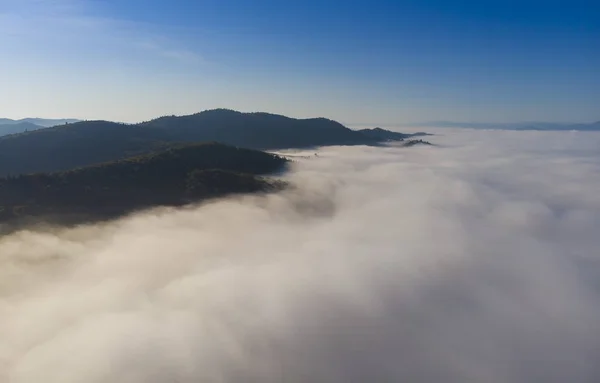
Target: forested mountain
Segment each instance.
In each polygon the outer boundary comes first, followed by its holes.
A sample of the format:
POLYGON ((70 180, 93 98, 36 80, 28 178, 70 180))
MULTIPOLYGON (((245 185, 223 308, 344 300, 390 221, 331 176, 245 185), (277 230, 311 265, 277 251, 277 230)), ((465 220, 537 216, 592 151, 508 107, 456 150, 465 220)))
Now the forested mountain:
POLYGON ((103 121, 94 121, 63 125, 16 135, 0 137, 0 175, 13 175, 25 173, 59 171, 92 164, 116 160, 145 153, 162 148, 170 142, 167 132, 158 130, 126 125, 103 121))
POLYGON ((221 142, 238 146, 261 149, 276 149, 331 145, 345 145, 373 143, 377 140, 350 129, 335 121, 323 118, 303 119, 296 119, 274 114, 262 113, 245 113, 224 109, 217 109, 186 116, 179 116, 164 117, 140 124, 141 126, 167 130, 175 140, 188 141, 208 140, 221 142))
POLYGON ((364 135, 380 141, 401 141, 413 137, 424 136, 431 135, 423 132, 411 133, 411 134, 395 132, 387 130, 378 127, 371 129, 362 129, 358 131, 364 135))
POLYGON ((260 192, 273 190, 282 186, 280 182, 270 181, 257 176, 282 170, 288 160, 278 156, 254 150, 242 149, 215 143, 179 146, 127 159, 80 168, 63 172, 22 175, 0 179, 0 223, 26 217, 57 217, 61 218, 79 216, 86 219, 114 217, 134 210, 163 205, 175 206, 194 201, 236 193, 260 192))
MULTIPOLYGON (((263 149, 279 149, 331 145, 375 144, 392 139, 388 136, 384 139, 377 135, 352 130, 334 121, 322 118, 308 119, 296 119, 265 113, 244 113, 222 109, 217 109, 188 116, 176 117, 164 117, 134 125, 129 125, 103 121, 87 121, 64 125, 10 136, 0 137, 0 175, 67 170, 76 167, 116 160, 166 147, 174 143, 209 141, 214 141, 246 148, 263 149)), ((387 132, 394 135, 394 139, 400 140, 405 136, 399 133, 387 132)))

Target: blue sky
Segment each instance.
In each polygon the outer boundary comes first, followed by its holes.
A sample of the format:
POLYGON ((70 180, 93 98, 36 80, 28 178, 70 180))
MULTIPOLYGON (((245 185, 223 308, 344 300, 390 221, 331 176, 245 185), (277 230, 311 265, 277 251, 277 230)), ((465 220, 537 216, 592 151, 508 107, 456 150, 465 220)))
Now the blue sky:
POLYGON ((0 116, 15 118, 34 116, 139 121, 167 114, 186 114, 221 106, 246 111, 266 111, 298 117, 325 116, 347 123, 389 124, 438 120, 507 122, 518 121, 559 121, 580 122, 600 120, 600 5, 595 1, 395 1, 169 0, 0 0, 0 116))

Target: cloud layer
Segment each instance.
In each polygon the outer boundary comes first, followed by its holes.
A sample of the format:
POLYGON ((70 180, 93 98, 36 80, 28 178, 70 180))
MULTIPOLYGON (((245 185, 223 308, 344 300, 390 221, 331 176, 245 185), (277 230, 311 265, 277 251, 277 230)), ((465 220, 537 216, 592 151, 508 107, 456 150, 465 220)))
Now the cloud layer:
POLYGON ((313 159, 300 159, 289 178, 297 187, 288 192, 267 197, 230 200, 182 210, 157 210, 106 225, 47 232, 20 232, 0 240, 0 380, 19 383, 40 382, 335 382, 396 381, 429 382, 591 382, 600 380, 600 369, 594 365, 600 348, 600 274, 598 252, 600 248, 600 133, 574 133, 445 131, 433 140, 440 148, 325 148, 313 159))

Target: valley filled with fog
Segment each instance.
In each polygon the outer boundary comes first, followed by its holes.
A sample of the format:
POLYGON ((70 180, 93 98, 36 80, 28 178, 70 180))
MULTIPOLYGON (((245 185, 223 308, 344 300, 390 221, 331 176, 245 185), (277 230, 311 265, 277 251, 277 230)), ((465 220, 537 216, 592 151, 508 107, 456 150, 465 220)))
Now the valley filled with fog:
POLYGON ((234 198, 182 209, 158 209, 110 223, 44 231, 23 231, 0 238, 0 381, 13 383, 56 382, 399 382, 599 382, 600 368, 596 365, 600 346, 600 133, 436 129, 428 140, 437 146, 325 147, 318 150, 285 152, 295 160, 289 173, 283 176, 293 187, 277 194, 234 198))

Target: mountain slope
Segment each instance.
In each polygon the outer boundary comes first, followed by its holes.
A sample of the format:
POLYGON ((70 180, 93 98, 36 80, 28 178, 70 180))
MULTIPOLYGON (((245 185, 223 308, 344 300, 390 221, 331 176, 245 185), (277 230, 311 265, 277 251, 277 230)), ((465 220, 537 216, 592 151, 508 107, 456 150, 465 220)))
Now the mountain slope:
POLYGON ((350 129, 337 122, 323 118, 303 119, 295 119, 279 115, 264 113, 245 113, 224 109, 206 111, 192 115, 179 117, 173 116, 160 118, 141 124, 141 126, 167 130, 174 140, 183 141, 200 141, 205 140, 216 141, 238 146, 261 149, 276 149, 331 145, 347 145, 373 143, 377 140, 350 129))
POLYGON ((194 201, 236 193, 244 193, 268 191, 278 187, 277 183, 271 182, 256 176, 280 171, 287 162, 284 158, 263 152, 232 147, 214 143, 208 143, 175 147, 142 156, 56 173, 42 173, 0 179, 0 221, 9 221, 26 216, 49 216, 61 217, 77 214, 88 218, 117 216, 131 211, 160 205, 175 206, 194 201))
POLYGON ((181 117, 165 117, 135 125, 129 125, 103 121, 88 121, 53 127, 15 135, 0 137, 0 176, 66 170, 108 161, 112 161, 164 148, 175 143, 211 141, 242 147, 258 149, 279 149, 331 145, 369 145, 376 144, 385 140, 347 128, 337 122, 322 118, 300 120, 266 113, 242 113, 223 109, 219 109, 181 117))
POLYGON ((152 151, 163 147, 171 141, 166 132, 103 121, 91 121, 53 127, 16 135, 0 137, 0 176, 11 174, 58 171, 109 161, 116 160, 152 151))
POLYGON ((15 134, 41 129, 44 127, 33 124, 33 123, 29 122, 14 122, 16 123, 0 124, 0 136, 15 134))

